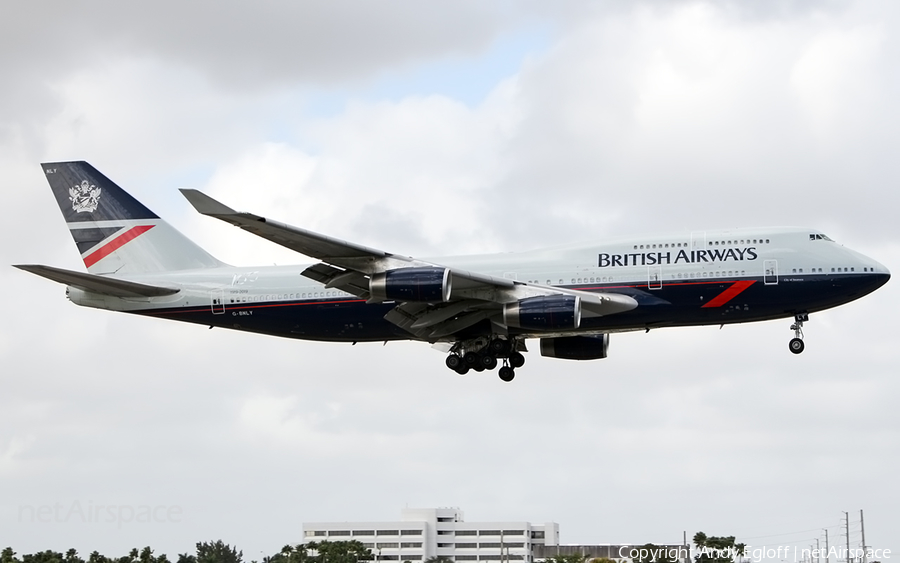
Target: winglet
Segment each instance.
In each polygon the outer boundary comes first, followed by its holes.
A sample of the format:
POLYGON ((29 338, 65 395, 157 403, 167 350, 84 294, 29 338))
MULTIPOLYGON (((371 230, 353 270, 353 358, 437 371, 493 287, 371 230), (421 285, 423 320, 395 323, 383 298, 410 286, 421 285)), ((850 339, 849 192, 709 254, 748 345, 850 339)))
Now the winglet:
POLYGON ((180 188, 181 193, 194 207, 198 212, 204 215, 211 216, 236 215, 238 212, 198 190, 189 188, 180 188))

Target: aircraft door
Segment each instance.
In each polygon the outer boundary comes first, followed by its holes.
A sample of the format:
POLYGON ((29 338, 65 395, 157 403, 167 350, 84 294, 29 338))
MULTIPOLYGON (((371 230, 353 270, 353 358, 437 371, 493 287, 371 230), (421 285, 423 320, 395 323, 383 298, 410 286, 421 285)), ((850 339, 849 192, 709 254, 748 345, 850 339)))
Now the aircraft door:
POLYGON ((691 250, 701 250, 706 249, 707 244, 706 237, 706 231, 700 232, 691 232, 691 250))
POLYGON ((661 289, 662 285, 662 281, 661 266, 652 266, 648 268, 648 289, 653 290, 661 289))
POLYGON ((764 260, 764 285, 778 285, 778 277, 777 260, 764 260))
POLYGON ((211 310, 213 314, 224 314, 225 310, 224 291, 220 289, 218 290, 214 290, 210 292, 210 296, 211 310))

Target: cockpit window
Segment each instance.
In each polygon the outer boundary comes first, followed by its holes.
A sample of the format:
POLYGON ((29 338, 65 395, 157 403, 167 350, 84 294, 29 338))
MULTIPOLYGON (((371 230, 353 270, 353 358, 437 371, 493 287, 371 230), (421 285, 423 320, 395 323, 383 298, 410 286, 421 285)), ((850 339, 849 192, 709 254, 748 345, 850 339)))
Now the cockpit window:
POLYGON ((833 240, 826 236, 827 235, 816 233, 814 233, 809 235, 809 239, 812 240, 822 240, 829 241, 833 242, 833 240))

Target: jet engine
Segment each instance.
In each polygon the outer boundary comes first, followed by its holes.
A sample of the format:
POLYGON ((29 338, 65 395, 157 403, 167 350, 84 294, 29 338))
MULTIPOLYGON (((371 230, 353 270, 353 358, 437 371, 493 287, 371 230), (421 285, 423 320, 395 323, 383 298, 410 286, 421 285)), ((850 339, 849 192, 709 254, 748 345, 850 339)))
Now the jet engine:
POLYGON ((450 270, 445 268, 420 267, 391 270, 375 274, 371 276, 369 287, 371 298, 376 301, 394 300, 408 302, 449 302, 451 289, 450 270))
POLYGON ((602 359, 607 357, 609 338, 609 334, 592 335, 552 338, 542 338, 540 342, 541 356, 563 359, 584 360, 602 359))
POLYGON ((540 296, 523 299, 515 303, 506 304, 503 310, 504 323, 508 326, 533 330, 544 330, 575 329, 579 327, 581 318, 581 300, 578 296, 564 295, 555 295, 551 296, 540 296))

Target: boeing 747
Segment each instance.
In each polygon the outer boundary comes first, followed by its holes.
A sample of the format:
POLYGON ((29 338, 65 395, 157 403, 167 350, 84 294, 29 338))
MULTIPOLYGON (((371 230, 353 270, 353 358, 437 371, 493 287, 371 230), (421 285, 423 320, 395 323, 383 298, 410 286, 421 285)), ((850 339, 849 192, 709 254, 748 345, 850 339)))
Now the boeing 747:
POLYGON ((78 305, 298 339, 344 342, 411 340, 427 342, 445 350, 447 367, 461 374, 498 368, 501 380, 510 381, 525 361, 526 339, 539 339, 542 356, 587 361, 607 357, 610 333, 672 327, 733 324, 784 318, 792 320, 789 350, 797 355, 804 350, 802 327, 810 315, 857 299, 881 287, 891 276, 886 266, 839 244, 817 229, 792 227, 721 230, 618 239, 524 252, 460 257, 414 258, 348 242, 231 208, 194 189, 180 190, 197 212, 229 223, 315 260, 312 265, 247 267, 227 265, 207 253, 85 161, 45 163, 42 168, 86 267, 87 273, 40 265, 15 266, 67 286, 67 297, 78 305))

